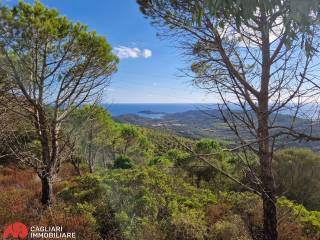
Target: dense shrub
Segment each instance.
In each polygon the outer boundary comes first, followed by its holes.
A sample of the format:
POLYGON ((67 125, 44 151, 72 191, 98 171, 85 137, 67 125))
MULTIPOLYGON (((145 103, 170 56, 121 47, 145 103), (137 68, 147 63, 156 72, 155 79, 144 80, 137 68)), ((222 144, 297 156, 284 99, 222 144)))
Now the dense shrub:
POLYGON ((289 227, 291 222, 291 227, 294 226, 299 232, 301 227, 303 235, 308 239, 313 240, 320 239, 320 211, 310 211, 306 209, 303 205, 293 203, 293 202, 284 198, 280 198, 278 201, 278 208, 280 209, 280 213, 286 220, 285 222, 289 227))
MULTIPOLYGON (((39 198, 40 188, 39 181, 32 171, 11 167, 0 167, 0 186, 2 191, 0 201, 0 224, 5 227, 9 224, 18 220, 28 225, 50 225, 55 224, 62 225, 66 231, 76 232, 77 239, 96 240, 102 239, 119 240, 133 240, 137 239, 146 240, 153 239, 188 240, 222 240, 226 239, 239 240, 260 239, 262 230, 262 206, 260 198, 252 193, 242 192, 221 192, 217 195, 213 195, 211 191, 194 187, 187 183, 182 178, 165 173, 156 166, 152 167, 110 170, 99 175, 93 174, 75 178, 59 194, 56 204, 50 209, 46 210, 37 199, 39 198)), ((308 211, 305 207, 284 198, 280 198, 277 203, 278 207, 278 222, 279 240, 320 240, 320 211, 308 211)), ((56 182, 55 189, 63 187, 56 182)))
POLYGON ((114 220, 111 224, 109 219, 104 219, 115 228, 109 231, 120 231, 122 239, 148 239, 147 236, 158 239, 168 238, 176 236, 186 236, 182 239, 205 239, 207 228, 207 224, 205 220, 205 210, 208 205, 216 203, 216 197, 210 191, 197 189, 187 184, 181 179, 170 176, 154 168, 150 168, 118 169, 110 171, 100 177, 94 175, 90 175, 79 178, 75 181, 73 185, 63 191, 60 196, 68 202, 73 203, 77 202, 101 206, 97 201, 102 202, 106 202, 102 209, 98 207, 100 211, 93 211, 91 215, 103 225, 102 215, 108 218, 112 216, 114 220))
MULTIPOLYGON (((278 224, 279 240, 286 240, 296 239, 301 240, 316 240, 320 239, 320 211, 308 211, 303 205, 297 204, 283 197, 277 200, 278 216, 278 224)), ((219 201, 229 204, 233 212, 240 215, 249 229, 253 236, 258 238, 261 234, 262 230, 262 207, 261 200, 255 195, 251 193, 247 193, 243 192, 239 193, 231 192, 223 193, 219 196, 219 201)))
POLYGON ((280 195, 284 194, 289 199, 296 201, 313 210, 320 210, 320 177, 319 173, 320 169, 320 158, 319 154, 309 149, 297 148, 289 148, 276 152, 274 159, 275 159, 273 168, 275 175, 275 179, 278 187, 278 191, 280 195))
POLYGON ((239 215, 232 215, 228 217, 228 218, 220 220, 210 227, 209 239, 216 240, 249 240, 253 239, 251 238, 249 233, 247 227, 239 215))
POLYGON ((78 205, 80 211, 72 211, 63 204, 57 204, 52 208, 45 211, 42 216, 40 221, 37 224, 41 226, 63 226, 63 232, 75 232, 76 236, 76 239, 83 240, 102 240, 97 230, 97 226, 95 221, 87 212, 86 205, 78 205), (80 210, 82 207, 83 211, 80 210))
POLYGON ((132 161, 129 157, 123 156, 119 156, 119 158, 118 156, 114 162, 113 168, 118 169, 118 168, 123 169, 128 169, 133 167, 134 165, 132 161))
POLYGON ((156 157, 151 160, 150 159, 149 166, 169 167, 172 167, 173 165, 172 161, 166 157, 164 156, 158 156, 160 157, 156 157))

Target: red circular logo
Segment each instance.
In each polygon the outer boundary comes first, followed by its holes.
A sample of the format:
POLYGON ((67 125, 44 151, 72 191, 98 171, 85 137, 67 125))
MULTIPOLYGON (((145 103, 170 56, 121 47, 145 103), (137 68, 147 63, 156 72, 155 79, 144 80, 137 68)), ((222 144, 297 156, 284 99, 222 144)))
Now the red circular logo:
POLYGON ((3 239, 8 239, 6 238, 13 237, 15 239, 25 239, 28 235, 28 229, 23 223, 17 222, 16 223, 9 225, 5 230, 3 234, 3 239))

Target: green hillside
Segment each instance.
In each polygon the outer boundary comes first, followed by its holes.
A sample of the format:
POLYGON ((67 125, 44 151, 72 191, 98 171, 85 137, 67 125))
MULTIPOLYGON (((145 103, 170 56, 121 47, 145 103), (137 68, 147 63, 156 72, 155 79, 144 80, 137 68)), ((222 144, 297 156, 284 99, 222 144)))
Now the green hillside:
MULTIPOLYGON (((15 166, 2 158, 0 183, 4 190, 0 203, 1 225, 13 221, 18 217, 28 224, 49 224, 53 221, 57 224, 66 226, 70 231, 76 231, 80 239, 229 239, 260 239, 262 229, 261 202, 257 196, 221 173, 203 161, 203 156, 212 165, 245 183, 249 180, 250 174, 238 154, 225 151, 227 144, 206 138, 197 140, 179 136, 163 131, 116 123, 103 108, 86 105, 73 113, 65 126, 65 132, 72 128, 73 145, 74 150, 67 160, 62 162, 57 180, 54 184, 55 192, 57 196, 55 206, 49 211, 42 208, 37 196, 40 187, 33 173, 28 168, 15 166), (20 204, 18 211, 13 213, 6 205, 13 201, 20 204), (29 213, 25 209, 31 207, 39 209, 29 213), (19 178, 14 177, 13 173, 19 173, 19 178), (15 188, 15 184, 22 184, 20 188, 15 188), (38 213, 43 216, 39 220, 38 213), (89 156, 95 156, 89 161, 89 156)), ((293 189, 289 188, 290 178, 284 168, 294 167, 292 160, 301 153, 306 156, 302 149, 279 152, 275 167, 279 188, 279 199, 277 205, 281 222, 279 226, 279 236, 283 239, 318 239, 320 235, 319 208, 320 195, 306 196, 294 194, 301 189, 305 189, 307 181, 311 193, 319 192, 320 180, 318 176, 312 176, 313 183, 309 182, 307 171, 311 171, 314 166, 320 166, 320 159, 313 151, 308 152, 307 162, 296 163, 305 168, 306 175, 299 180, 293 189), (295 202, 304 203, 311 211, 295 202)), ((30 139, 30 144, 37 149, 37 143, 30 139)), ((251 162, 253 167, 258 163, 252 157, 251 162)), ((258 186, 250 185, 253 189, 258 186)))

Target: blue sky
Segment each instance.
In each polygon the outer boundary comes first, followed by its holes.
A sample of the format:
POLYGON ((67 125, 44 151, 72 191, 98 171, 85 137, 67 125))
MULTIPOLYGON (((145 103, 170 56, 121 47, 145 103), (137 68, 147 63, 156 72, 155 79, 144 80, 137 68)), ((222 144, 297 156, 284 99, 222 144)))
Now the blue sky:
MULTIPOLYGON (((61 14, 66 16, 73 21, 78 21, 89 26, 89 29, 96 30, 98 34, 105 36, 107 40, 113 47, 115 52, 121 57, 117 72, 112 78, 111 85, 104 94, 103 101, 113 103, 194 103, 215 102, 213 96, 209 96, 201 90, 191 86, 191 80, 180 76, 179 70, 183 67, 184 62, 180 52, 172 46, 169 40, 160 40, 156 35, 156 29, 150 23, 140 12, 135 0, 44 0, 42 1, 46 6, 58 9, 61 14)), ((6 0, 11 4, 17 3, 17 0, 6 0)))

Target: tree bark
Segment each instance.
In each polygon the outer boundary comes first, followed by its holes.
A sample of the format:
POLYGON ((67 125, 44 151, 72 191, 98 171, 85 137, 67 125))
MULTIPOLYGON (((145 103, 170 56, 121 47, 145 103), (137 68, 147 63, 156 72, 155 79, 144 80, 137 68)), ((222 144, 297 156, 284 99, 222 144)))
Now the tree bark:
POLYGON ((54 199, 53 190, 53 186, 51 177, 45 176, 47 177, 41 177, 42 189, 42 194, 41 201, 43 205, 49 206, 53 203, 54 199))
POLYGON ((268 154, 264 154, 261 158, 261 171, 262 187, 263 191, 262 195, 263 205, 263 214, 264 232, 265 240, 276 240, 278 236, 277 227, 277 212, 276 205, 275 190, 272 172, 271 171, 271 156, 268 154))
POLYGON ((81 172, 79 164, 75 164, 73 165, 75 169, 77 174, 79 175, 77 176, 81 176, 82 175, 81 172))
POLYGON ((268 104, 264 102, 261 106, 263 110, 259 118, 259 126, 258 130, 259 134, 259 154, 258 152, 260 163, 260 172, 262 185, 260 190, 262 195, 263 207, 263 212, 264 240, 277 240, 278 235, 277 228, 277 215, 276 202, 275 191, 274 180, 272 172, 272 156, 270 148, 270 144, 268 122, 268 113, 267 115, 268 104))
POLYGON ((270 55, 270 43, 269 30, 270 28, 263 2, 261 2, 261 13, 259 27, 261 31, 261 36, 262 42, 261 46, 262 56, 262 65, 261 86, 259 96, 258 98, 259 106, 257 114, 258 118, 258 130, 259 150, 258 154, 260 162, 260 173, 262 185, 261 190, 263 205, 263 214, 264 240, 277 240, 278 235, 277 228, 277 215, 275 191, 274 181, 272 173, 272 149, 270 148, 269 121, 269 88, 271 64, 270 55))
POLYGON ((94 168, 93 164, 94 166, 93 153, 93 129, 92 125, 90 125, 89 136, 88 135, 89 140, 88 149, 88 158, 87 160, 89 169, 89 173, 93 173, 94 172, 94 168))
POLYGON ((260 104, 260 110, 258 124, 259 125, 258 130, 259 150, 258 157, 259 155, 260 165, 261 186, 261 190, 263 205, 263 210, 264 240, 277 240, 278 235, 277 228, 277 215, 276 202, 274 180, 272 172, 272 156, 270 147, 268 115, 268 102, 265 97, 265 100, 262 100, 260 104))
POLYGON ((42 161, 45 167, 41 171, 39 175, 42 185, 42 192, 41 201, 43 205, 48 206, 52 205, 54 198, 53 189, 52 176, 59 170, 58 155, 59 147, 58 140, 59 126, 55 124, 51 124, 51 132, 49 137, 48 134, 48 129, 49 124, 44 112, 39 111, 39 119, 38 123, 40 131, 39 132, 39 136, 41 144, 42 152, 42 161), (51 147, 49 142, 49 138, 51 141, 51 147))
POLYGON ((76 172, 79 176, 81 176, 80 163, 80 158, 79 160, 76 156, 72 156, 71 159, 71 163, 73 166, 76 172))
POLYGON ((91 161, 89 163, 89 173, 93 173, 94 171, 93 165, 91 161))

